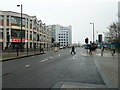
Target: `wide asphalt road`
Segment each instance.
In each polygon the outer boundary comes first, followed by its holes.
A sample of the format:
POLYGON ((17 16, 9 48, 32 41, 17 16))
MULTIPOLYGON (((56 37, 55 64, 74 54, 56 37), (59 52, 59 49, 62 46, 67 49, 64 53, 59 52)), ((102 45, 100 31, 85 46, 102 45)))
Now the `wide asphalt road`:
POLYGON ((70 49, 63 49, 58 52, 51 52, 46 54, 33 56, 24 58, 16 59, 10 61, 6 61, 2 63, 2 87, 5 88, 52 88, 56 84, 59 82, 73 82, 91 84, 104 85, 104 81, 103 81, 101 76, 97 69, 96 65, 95 64, 95 60, 93 56, 87 56, 87 57, 82 55, 82 48, 76 48, 76 55, 71 55, 70 53, 70 49))

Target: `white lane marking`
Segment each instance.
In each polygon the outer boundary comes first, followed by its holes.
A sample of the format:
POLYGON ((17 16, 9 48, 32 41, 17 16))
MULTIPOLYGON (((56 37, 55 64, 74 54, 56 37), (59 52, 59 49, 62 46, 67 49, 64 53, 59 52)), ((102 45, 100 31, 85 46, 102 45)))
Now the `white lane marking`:
POLYGON ((75 59, 75 56, 73 56, 73 59, 75 59))
POLYGON ((88 56, 88 54, 81 54, 84 56, 88 56))
POLYGON ((117 75, 116 75, 112 72, 110 72, 113 79, 117 82, 118 79, 117 75))
POLYGON ((73 59, 76 59, 76 53, 73 57, 73 59))
POLYGON ((61 54, 58 55, 61 56, 61 54))
POLYGON ((48 60, 49 59, 43 59, 45 60, 41 60, 40 62, 44 62, 48 60))
POLYGON ((52 58, 54 57, 50 57, 48 58, 52 58))
POLYGON ((25 66, 26 68, 30 66, 31 65, 27 65, 25 66))

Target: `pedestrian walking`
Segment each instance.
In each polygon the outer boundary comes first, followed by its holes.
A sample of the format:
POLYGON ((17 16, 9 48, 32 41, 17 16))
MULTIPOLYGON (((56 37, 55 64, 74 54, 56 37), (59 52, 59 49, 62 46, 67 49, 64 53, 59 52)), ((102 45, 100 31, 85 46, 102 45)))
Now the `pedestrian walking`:
POLYGON ((89 54, 92 54, 92 45, 89 45, 89 54))
POLYGON ((75 48, 76 47, 72 46, 71 54, 74 53, 74 56, 76 54, 75 49, 75 48))
POLYGON ((112 43, 111 48, 112 53, 111 53, 113 57, 115 53, 115 44, 113 44, 112 43))
POLYGON ((105 46, 103 45, 101 49, 101 56, 103 56, 103 54, 105 46))

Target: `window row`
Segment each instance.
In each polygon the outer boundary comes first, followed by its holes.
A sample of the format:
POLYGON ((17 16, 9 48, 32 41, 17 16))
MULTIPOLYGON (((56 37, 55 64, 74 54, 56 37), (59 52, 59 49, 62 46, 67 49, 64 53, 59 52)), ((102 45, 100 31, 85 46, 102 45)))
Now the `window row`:
MULTIPOLYGON (((38 24, 36 20, 35 20, 32 22, 32 20, 30 20, 30 28, 34 27, 33 28, 36 28, 36 29, 44 29, 44 30, 47 30, 45 24, 44 25, 41 23, 38 24), (33 23, 33 24, 32 24, 33 23), (32 26, 33 25, 33 26, 32 26)), ((14 24, 19 26, 21 26, 21 17, 15 17, 15 16, 11 16, 11 24, 14 24)), ((24 26, 27 25, 28 28, 28 23, 29 22, 28 19, 22 18, 22 25, 24 25, 24 26)), ((2 15, 0 16, 0 20, 2 22, 2 25, 4 25, 4 16, 2 15)), ((7 27, 9 25, 9 16, 7 16, 7 27)))

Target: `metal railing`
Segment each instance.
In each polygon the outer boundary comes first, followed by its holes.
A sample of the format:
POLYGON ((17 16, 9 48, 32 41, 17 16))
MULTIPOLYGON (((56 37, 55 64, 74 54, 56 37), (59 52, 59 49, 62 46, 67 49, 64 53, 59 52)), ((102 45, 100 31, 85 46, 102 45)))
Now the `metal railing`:
POLYGON ((38 48, 32 48, 26 49, 22 49, 22 51, 21 53, 21 49, 18 48, 14 49, 6 49, 2 50, 2 59, 7 58, 19 57, 24 56, 33 55, 37 54, 41 54, 45 53, 49 51, 53 51, 54 49, 50 47, 48 48, 44 48, 44 50, 43 48, 44 52, 40 50, 42 49, 38 48))

